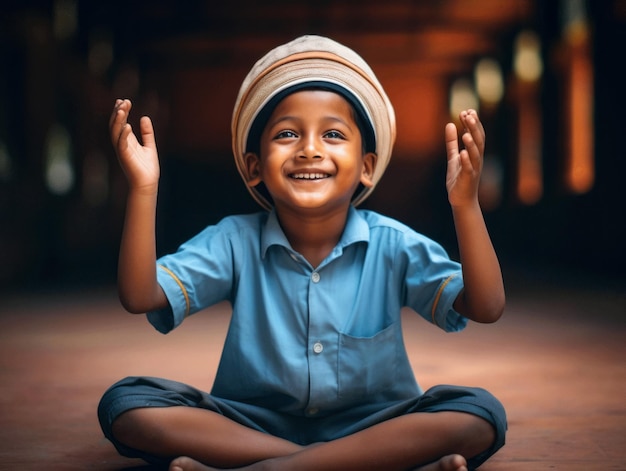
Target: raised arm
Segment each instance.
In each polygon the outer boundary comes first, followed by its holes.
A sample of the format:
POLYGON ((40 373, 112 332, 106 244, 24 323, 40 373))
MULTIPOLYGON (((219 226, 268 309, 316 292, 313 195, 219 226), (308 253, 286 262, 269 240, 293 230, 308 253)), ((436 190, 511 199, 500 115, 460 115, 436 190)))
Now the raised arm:
POLYGON ((117 100, 109 123, 112 142, 129 184, 126 212, 120 248, 118 271, 118 290, 121 302, 128 311, 134 313, 141 313, 167 306, 167 300, 156 278, 156 253, 155 226, 158 185, 160 173, 158 158, 152 123, 148 117, 141 117, 140 124, 141 144, 127 121, 132 105, 129 100, 117 100))
POLYGON ((477 114, 473 109, 460 113, 461 124, 464 128, 461 139, 465 148, 459 149, 457 129, 453 123, 447 123, 445 130, 445 138, 448 163, 446 182, 449 202, 452 208, 464 279, 464 289, 456 299, 454 306, 459 313, 477 322, 494 322, 499 319, 503 312, 505 304, 505 295, 500 265, 489 235, 478 200, 478 187, 482 169, 485 144, 485 132, 477 114))

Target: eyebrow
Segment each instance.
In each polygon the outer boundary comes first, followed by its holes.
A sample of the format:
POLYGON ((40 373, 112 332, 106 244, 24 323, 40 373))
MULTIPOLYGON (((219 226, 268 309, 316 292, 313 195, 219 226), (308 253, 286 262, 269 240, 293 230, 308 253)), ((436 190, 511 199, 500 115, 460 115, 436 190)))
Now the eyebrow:
MULTIPOLYGON (((295 116, 289 115, 285 115, 287 116, 282 116, 273 121, 268 122, 267 125, 268 127, 272 127, 277 125, 281 123, 281 122, 293 120, 294 121, 302 121, 302 118, 295 116)), ((323 121, 330 121, 340 123, 348 127, 352 131, 354 130, 354 126, 352 126, 346 121, 338 117, 331 115, 322 118, 323 121)), ((357 129, 358 129, 358 124, 354 123, 357 129)))

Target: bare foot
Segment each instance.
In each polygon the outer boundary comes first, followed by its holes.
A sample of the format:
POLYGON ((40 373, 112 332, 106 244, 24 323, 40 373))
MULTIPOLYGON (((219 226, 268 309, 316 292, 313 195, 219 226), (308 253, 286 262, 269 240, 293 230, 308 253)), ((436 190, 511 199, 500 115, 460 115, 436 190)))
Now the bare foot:
POLYGON ((213 471, 218 469, 216 468, 212 468, 205 465, 199 462, 187 457, 179 457, 172 461, 169 467, 169 471, 213 471))
POLYGON ((442 457, 441 459, 435 462, 429 464, 423 467, 418 468, 414 471, 468 471, 466 459, 460 455, 456 454, 442 457))
MULTIPOLYGON (((444 457, 437 461, 416 469, 415 471, 468 471, 467 463, 464 457, 458 454, 456 455, 449 455, 444 457)), ((169 467, 169 471, 218 471, 218 468, 212 468, 188 457, 179 457, 172 461, 169 467)))

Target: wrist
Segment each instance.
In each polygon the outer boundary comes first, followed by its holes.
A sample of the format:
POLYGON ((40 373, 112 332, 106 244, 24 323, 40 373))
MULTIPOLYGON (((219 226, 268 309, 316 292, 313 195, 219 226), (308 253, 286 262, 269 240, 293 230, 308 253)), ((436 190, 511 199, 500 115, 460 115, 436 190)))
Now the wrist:
POLYGON ((155 198, 158 193, 158 183, 154 184, 144 185, 129 185, 128 196, 155 198))
POLYGON ((449 202, 453 213, 473 212, 475 211, 482 212, 478 199, 476 198, 463 202, 449 202))

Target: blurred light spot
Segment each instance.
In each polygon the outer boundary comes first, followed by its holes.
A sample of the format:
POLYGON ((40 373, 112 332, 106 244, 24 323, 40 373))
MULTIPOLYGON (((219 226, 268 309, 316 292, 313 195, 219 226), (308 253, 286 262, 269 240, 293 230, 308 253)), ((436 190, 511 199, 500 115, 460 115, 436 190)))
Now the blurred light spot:
POLYGON ((9 181, 12 177, 12 161, 6 145, 4 141, 0 141, 0 181, 9 181))
POLYGON ((111 39, 109 35, 101 32, 93 34, 90 43, 88 54, 88 66, 91 72, 97 75, 101 75, 106 72, 113 62, 113 47, 111 39))
POLYGON ((471 109, 478 110, 478 100, 474 88, 469 80, 461 78, 456 80, 452 85, 450 93, 450 113, 453 118, 457 119, 460 112, 464 110, 471 109))
POLYGON ((543 192, 542 169, 540 155, 540 151, 535 142, 530 142, 525 145, 527 153, 519 160, 517 190, 517 194, 520 201, 528 206, 536 203, 541 199, 543 192))
POLYGON ((78 20, 77 8, 77 4, 76 0, 57 0, 54 2, 53 25, 54 36, 59 39, 67 39, 73 36, 76 32, 78 20))
POLYGON ((543 64, 541 54, 541 43, 539 38, 536 33, 528 30, 520 32, 515 41, 514 62, 514 71, 518 78, 525 81, 535 81, 539 79, 543 72, 543 64))
POLYGON ((587 16, 585 6, 583 0, 561 0, 560 5, 561 17, 561 21, 564 34, 568 40, 574 39, 582 32, 587 29, 587 16))
POLYGON ((541 114, 536 84, 527 82, 521 84, 519 92, 518 115, 518 153, 516 195, 521 203, 528 205, 536 204, 543 196, 543 172, 541 114))
POLYGON ((583 55, 573 58, 570 71, 570 78, 571 82, 569 90, 570 112, 568 120, 569 148, 566 172, 566 181, 570 189, 577 193, 584 193, 590 190, 593 186, 595 178, 593 114, 593 73, 589 58, 583 55))
POLYGON ((566 96, 566 111, 565 115, 566 129, 565 184, 568 189, 575 193, 585 193, 593 187, 595 179, 594 133, 593 117, 594 113, 594 75, 591 54, 590 33, 584 3, 580 0, 561 1, 563 32, 566 52, 564 88, 566 96))
POLYGON ((68 193, 73 188, 75 176, 72 164, 71 145, 71 138, 67 130, 59 124, 55 124, 48 133, 46 144, 46 154, 45 177, 46 184, 50 192, 54 194, 61 195, 68 193))
POLYGON ((109 195, 109 165, 105 154, 101 151, 94 151, 87 154, 83 162, 82 192, 85 201, 88 205, 96 207, 105 203, 109 195))
POLYGON ((474 77, 475 75, 476 90, 479 97, 482 101, 490 105, 494 105, 500 102, 504 93, 504 88, 502 72, 500 65, 495 60, 488 58, 483 58, 476 64, 474 77))
POLYGON ((503 169, 500 160, 495 156, 486 155, 484 161, 479 190, 479 200, 482 208, 486 210, 494 210, 500 205, 502 197, 503 177, 503 169))

